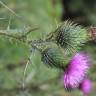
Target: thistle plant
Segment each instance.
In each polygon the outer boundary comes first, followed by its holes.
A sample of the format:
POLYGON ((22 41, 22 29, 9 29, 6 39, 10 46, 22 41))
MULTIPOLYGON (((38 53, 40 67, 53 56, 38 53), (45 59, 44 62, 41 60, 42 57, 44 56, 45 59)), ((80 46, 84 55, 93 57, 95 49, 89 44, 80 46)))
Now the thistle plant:
MULTIPOLYGON (((10 21, 7 29, 3 30, 0 29, 0 36, 4 38, 7 37, 7 38, 10 42, 10 38, 13 42, 14 39, 16 42, 20 41, 18 42, 28 45, 26 46, 31 46, 29 47, 30 53, 30 54, 26 63, 26 65, 23 71, 23 82, 19 82, 24 86, 20 86, 21 91, 25 92, 26 88, 32 88, 33 90, 36 89, 36 92, 41 91, 40 93, 43 93, 43 92, 41 89, 47 90, 46 89, 46 81, 42 83, 44 84, 43 88, 41 85, 42 81, 40 83, 39 85, 38 81, 40 80, 35 81, 36 83, 35 85, 33 79, 32 84, 27 84, 25 78, 32 80, 32 76, 33 75, 28 74, 28 78, 27 78, 26 73, 27 75, 27 71, 26 71, 29 65, 30 61, 30 59, 34 60, 32 56, 34 51, 34 55, 37 50, 38 52, 40 57, 41 63, 38 63, 38 65, 34 64, 36 65, 36 69, 34 67, 34 70, 30 69, 33 71, 31 72, 35 73, 37 69, 38 72, 36 74, 32 74, 35 75, 38 77, 38 78, 35 78, 35 80, 39 78, 39 74, 39 66, 40 67, 44 75, 40 77, 41 80, 41 77, 47 78, 45 77, 47 70, 45 73, 46 68, 45 67, 50 67, 50 72, 52 69, 56 69, 60 70, 60 74, 62 71, 63 75, 63 88, 65 88, 65 90, 69 92, 74 89, 74 90, 77 89, 81 92, 82 92, 84 96, 89 96, 89 95, 91 91, 91 80, 87 79, 90 77, 87 78, 88 74, 89 69, 90 71, 91 63, 88 54, 82 51, 81 53, 80 49, 85 45, 87 41, 92 40, 96 41, 96 27, 94 27, 86 28, 78 24, 73 21, 68 20, 63 22, 55 29, 43 38, 38 38, 34 40, 33 38, 28 38, 31 32, 35 31, 33 30, 37 30, 40 28, 33 28, 31 25, 29 28, 29 21, 27 24, 28 26, 23 28, 17 29, 19 28, 14 29, 10 29, 10 21), (26 84, 31 85, 33 86, 31 87, 27 87, 26 84), (41 65, 43 62, 44 66, 41 65), (33 72, 34 71, 35 69, 35 72, 33 72), (24 90, 21 89, 23 88, 24 90)), ((20 20, 24 23, 26 23, 26 20, 20 16, 8 7, 1 1, 0 0, 0 4, 8 10, 13 14, 20 20)), ((43 6, 40 10, 40 12, 35 11, 31 10, 33 11, 32 15, 35 12, 37 14, 39 12, 41 14, 45 12, 41 10, 43 9, 43 6)), ((48 11, 52 8, 47 8, 48 13, 51 13, 50 16, 52 15, 52 11, 48 11)), ((44 26, 41 20, 39 21, 42 23, 42 27, 46 28, 45 24, 44 26)), ((58 79, 57 77, 55 78, 52 78, 52 79, 53 83, 55 81, 53 79, 58 79)), ((22 96, 24 95, 28 96, 28 94, 22 94, 22 96)), ((38 4, 34 5, 38 8, 38 4)), ((36 2, 39 0, 32 0, 36 2)), ((47 19, 46 18, 44 19, 42 18, 43 21, 47 19)), ((40 18, 38 20, 36 16, 36 20, 38 21, 40 18)), ((43 5, 40 3, 41 7, 43 5)), ((35 58, 39 61, 37 57, 35 58)), ((47 74, 52 74, 51 72, 47 74)), ((57 87, 57 82, 55 84, 57 87)), ((18 91, 18 87, 17 89, 16 93, 18 91)), ((34 9, 35 9, 35 7, 31 8, 34 9)), ((22 12, 25 13, 25 10, 22 12)), ((47 5, 49 6, 49 2, 47 5)), ((57 14, 53 14, 54 16, 57 14)), ((44 95, 45 95, 45 91, 44 91, 44 95)), ((43 15, 40 16, 44 17, 43 16, 43 15)), ((30 63, 33 64, 33 62, 30 63)), ((11 92, 13 90, 12 88, 11 92)), ((45 4, 44 7, 45 9, 45 4)), ((48 20, 51 21, 53 20, 48 20)), ((61 74, 59 77, 60 78, 61 74)), ((49 89, 48 92, 49 94, 49 89)))
POLYGON ((64 85, 65 89, 69 90, 78 88, 79 86, 83 81, 87 74, 89 69, 90 69, 90 60, 88 56, 84 53, 79 51, 78 49, 82 48, 82 44, 83 46, 89 39, 91 37, 85 28, 70 21, 66 21, 60 25, 54 32, 50 32, 44 39, 31 40, 31 41, 27 39, 27 36, 31 31, 36 29, 37 28, 29 30, 28 30, 24 33, 18 36, 18 34, 8 34, 5 32, 1 30, 0 33, 2 35, 19 40, 21 42, 26 43, 32 47, 33 48, 40 52, 41 56, 41 62, 42 62, 46 65, 51 67, 52 68, 57 68, 63 71, 64 73, 63 79, 64 83, 64 85), (66 58, 71 58, 71 57, 73 58, 69 61, 70 60, 66 58), (71 56, 68 56, 69 53, 71 53, 71 56))

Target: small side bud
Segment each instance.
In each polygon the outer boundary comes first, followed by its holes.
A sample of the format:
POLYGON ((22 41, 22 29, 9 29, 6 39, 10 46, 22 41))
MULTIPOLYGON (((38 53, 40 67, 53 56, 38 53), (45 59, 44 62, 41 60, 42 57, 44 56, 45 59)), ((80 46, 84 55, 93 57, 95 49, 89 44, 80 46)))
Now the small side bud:
POLYGON ((96 41, 96 27, 92 27, 88 29, 88 35, 90 39, 96 41))

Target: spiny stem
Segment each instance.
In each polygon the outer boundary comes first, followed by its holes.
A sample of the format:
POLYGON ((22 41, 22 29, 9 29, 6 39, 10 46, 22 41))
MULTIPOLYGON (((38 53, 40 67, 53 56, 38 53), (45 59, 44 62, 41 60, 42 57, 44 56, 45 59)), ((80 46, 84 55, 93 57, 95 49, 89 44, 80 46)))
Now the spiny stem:
POLYGON ((0 30, 0 35, 2 35, 14 38, 18 40, 20 40, 20 38, 12 35, 6 33, 2 30, 0 30))
MULTIPOLYGON (((10 37, 19 40, 19 41, 23 42, 23 43, 26 42, 26 40, 24 41, 24 38, 26 38, 29 33, 31 33, 32 31, 37 30, 38 28, 30 28, 27 30, 28 31, 21 35, 21 36, 15 36, 13 32, 13 35, 12 34, 8 34, 8 32, 12 31, 11 29, 10 30, 9 29, 8 30, 0 30, 0 35, 4 35, 4 36, 10 37), (7 32, 7 31, 9 31, 7 32)), ((14 31, 14 30, 13 30, 14 31)))
POLYGON ((33 29, 31 28, 28 30, 29 31, 24 34, 26 36, 31 33, 31 32, 39 29, 39 27, 34 28, 33 29))

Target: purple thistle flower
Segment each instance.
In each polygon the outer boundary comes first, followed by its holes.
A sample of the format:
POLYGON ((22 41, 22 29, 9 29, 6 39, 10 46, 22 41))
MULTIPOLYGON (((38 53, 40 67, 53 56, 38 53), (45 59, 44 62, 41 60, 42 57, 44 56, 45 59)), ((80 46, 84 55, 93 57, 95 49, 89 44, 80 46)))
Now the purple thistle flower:
POLYGON ((87 55, 81 52, 82 53, 78 53, 72 58, 67 67, 65 70, 63 79, 64 81, 64 85, 65 89, 68 89, 66 90, 77 88, 86 75, 87 72, 90 66, 89 59, 87 55))
POLYGON ((88 96, 91 91, 91 81, 89 79, 85 79, 80 83, 79 88, 82 92, 83 92, 84 96, 88 96))

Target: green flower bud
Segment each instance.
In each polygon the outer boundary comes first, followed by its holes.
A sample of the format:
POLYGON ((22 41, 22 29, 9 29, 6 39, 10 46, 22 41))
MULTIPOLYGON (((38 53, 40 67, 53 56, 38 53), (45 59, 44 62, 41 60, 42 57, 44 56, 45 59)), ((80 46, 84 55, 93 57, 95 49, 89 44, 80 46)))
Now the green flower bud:
POLYGON ((42 53, 42 59, 40 60, 44 61, 42 62, 51 67, 60 68, 64 70, 64 69, 66 65, 66 64, 65 60, 64 55, 61 49, 57 48, 46 48, 42 53))
POLYGON ((87 30, 82 27, 82 26, 72 23, 74 22, 65 21, 67 22, 65 22, 55 30, 54 35, 55 36, 51 39, 55 38, 53 39, 56 41, 57 45, 61 46, 64 50, 65 48, 65 51, 72 52, 74 52, 79 49, 81 45, 87 41, 88 36, 86 31, 87 30))

